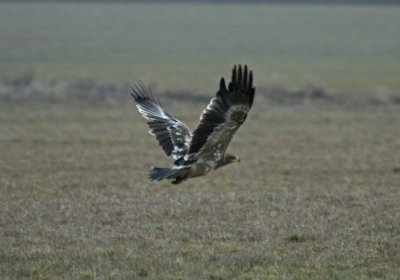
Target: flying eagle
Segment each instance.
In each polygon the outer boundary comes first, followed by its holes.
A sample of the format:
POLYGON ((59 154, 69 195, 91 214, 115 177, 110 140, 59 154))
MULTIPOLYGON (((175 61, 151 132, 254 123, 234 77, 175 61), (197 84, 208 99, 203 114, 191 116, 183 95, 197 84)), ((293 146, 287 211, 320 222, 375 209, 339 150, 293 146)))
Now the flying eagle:
POLYGON ((174 184, 178 184, 189 178, 205 175, 211 171, 236 161, 240 161, 238 157, 225 152, 234 134, 243 123, 253 103, 255 91, 252 71, 248 71, 247 66, 241 67, 235 65, 232 71, 232 77, 227 89, 224 78, 221 78, 218 92, 203 111, 200 117, 200 125, 191 133, 187 126, 164 110, 161 105, 148 88, 141 84, 131 87, 131 95, 136 100, 138 110, 144 118, 148 119, 149 132, 156 137, 161 147, 168 156, 172 155, 175 161, 171 168, 152 167, 148 177, 153 181, 170 180, 174 184))

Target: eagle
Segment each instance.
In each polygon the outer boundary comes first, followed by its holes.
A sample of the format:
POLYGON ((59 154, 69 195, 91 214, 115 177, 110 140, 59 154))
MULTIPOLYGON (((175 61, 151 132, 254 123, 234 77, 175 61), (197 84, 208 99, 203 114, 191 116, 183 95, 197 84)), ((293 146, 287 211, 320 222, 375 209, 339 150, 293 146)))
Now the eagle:
POLYGON ((146 86, 140 84, 131 87, 131 94, 135 101, 139 113, 148 121, 149 133, 155 136, 167 156, 172 156, 174 160, 173 166, 169 168, 152 167, 148 177, 152 181, 170 180, 172 184, 178 184, 190 178, 207 175, 209 172, 234 162, 240 161, 239 157, 225 152, 234 134, 246 119, 248 113, 252 106, 255 93, 255 87, 253 87, 253 72, 248 70, 247 66, 234 65, 232 72, 231 81, 227 88, 224 78, 221 78, 218 91, 201 115, 199 125, 192 133, 185 124, 164 110, 160 103, 146 86))

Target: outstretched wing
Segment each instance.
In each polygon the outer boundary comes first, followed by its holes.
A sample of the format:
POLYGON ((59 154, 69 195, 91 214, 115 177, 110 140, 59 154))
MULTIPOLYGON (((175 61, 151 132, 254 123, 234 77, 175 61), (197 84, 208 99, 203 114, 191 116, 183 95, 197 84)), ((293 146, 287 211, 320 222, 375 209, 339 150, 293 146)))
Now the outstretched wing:
POLYGON ((160 145, 168 156, 172 154, 175 159, 183 157, 187 152, 191 139, 191 135, 189 130, 186 125, 172 116, 163 109, 159 101, 155 99, 150 90, 142 84, 131 86, 131 96, 136 100, 138 110, 144 118, 148 119, 147 123, 150 129, 148 132, 156 137, 160 145))
POLYGON ((215 97, 211 99, 209 104, 200 117, 200 123, 193 133, 192 139, 188 154, 191 155, 196 154, 197 158, 201 158, 205 161, 211 161, 218 162, 224 155, 225 151, 231 140, 234 134, 240 126, 245 120, 254 100, 255 89, 253 86, 253 78, 252 71, 248 72, 247 66, 244 66, 243 72, 241 66, 236 67, 235 65, 232 72, 232 78, 227 90, 223 77, 220 82, 220 88, 215 97))

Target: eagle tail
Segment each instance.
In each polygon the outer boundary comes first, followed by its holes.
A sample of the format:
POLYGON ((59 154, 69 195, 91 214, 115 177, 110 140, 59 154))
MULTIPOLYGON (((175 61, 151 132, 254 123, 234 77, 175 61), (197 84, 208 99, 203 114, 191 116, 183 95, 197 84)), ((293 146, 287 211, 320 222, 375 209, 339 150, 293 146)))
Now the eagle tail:
POLYGON ((180 182, 185 179, 187 178, 189 168, 187 167, 181 167, 165 168, 153 167, 149 173, 149 177, 151 181, 160 181, 164 179, 174 179, 173 183, 180 182))

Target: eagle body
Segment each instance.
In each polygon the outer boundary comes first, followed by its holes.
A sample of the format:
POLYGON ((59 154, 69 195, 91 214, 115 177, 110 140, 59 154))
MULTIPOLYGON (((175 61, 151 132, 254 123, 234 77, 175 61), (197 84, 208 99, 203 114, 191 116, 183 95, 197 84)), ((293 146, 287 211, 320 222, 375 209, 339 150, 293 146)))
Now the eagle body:
POLYGON ((172 155, 175 161, 171 168, 165 168, 153 167, 150 172, 149 177, 152 181, 170 180, 174 184, 178 184, 189 178, 203 176, 216 169, 239 160, 237 156, 225 152, 233 136, 246 119, 248 112, 252 106, 255 92, 253 85, 253 76, 252 71, 248 71, 247 66, 243 67, 234 65, 231 81, 226 88, 225 79, 221 78, 218 92, 203 111, 200 117, 200 123, 194 131, 190 132, 186 125, 171 115, 162 108, 160 103, 152 94, 149 89, 142 85, 131 86, 131 93, 137 104, 138 111, 148 120, 149 132, 155 136, 167 156, 172 155))

